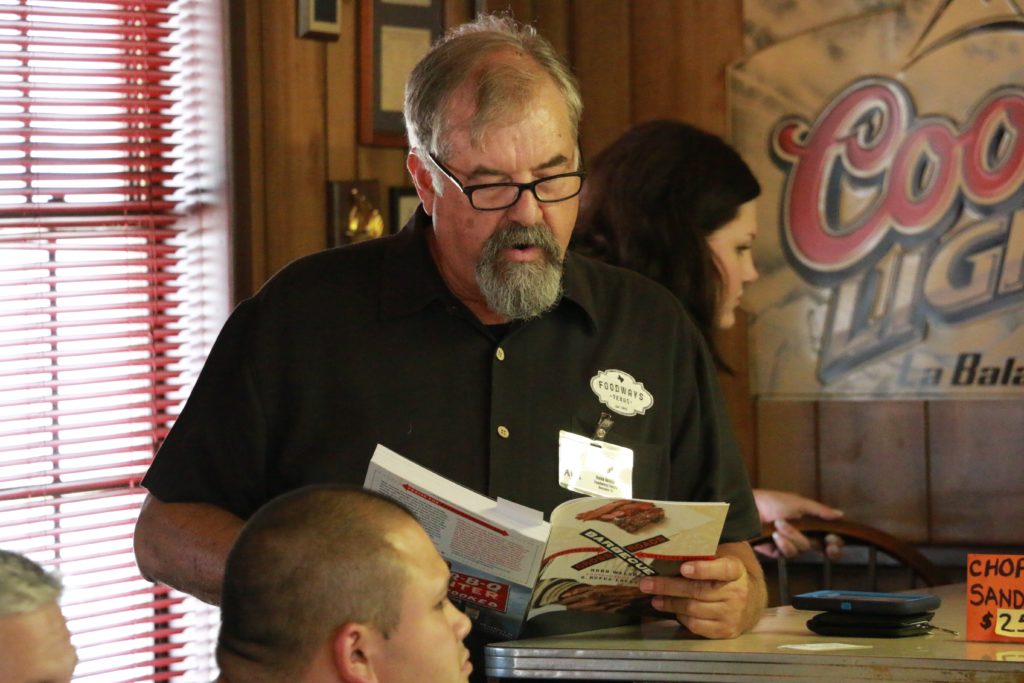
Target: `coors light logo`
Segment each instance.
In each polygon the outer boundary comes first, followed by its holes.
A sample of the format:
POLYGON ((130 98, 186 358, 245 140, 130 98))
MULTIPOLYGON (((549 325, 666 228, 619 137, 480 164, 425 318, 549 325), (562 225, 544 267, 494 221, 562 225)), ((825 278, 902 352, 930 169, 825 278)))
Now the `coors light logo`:
MULTIPOLYGON (((774 161, 786 172, 780 215, 781 238, 788 261, 808 283, 831 288, 818 370, 819 380, 828 383, 876 358, 925 338, 930 324, 956 325, 1023 302, 1024 287, 1024 89, 1015 85, 999 88, 980 99, 963 122, 940 115, 919 115, 909 92, 895 80, 873 77, 856 81, 837 96, 812 123, 788 117, 777 124, 772 134, 774 161)), ((926 370, 910 381, 920 384, 1024 385, 1024 357, 988 367, 977 353, 960 353, 949 377, 942 367, 926 370)))

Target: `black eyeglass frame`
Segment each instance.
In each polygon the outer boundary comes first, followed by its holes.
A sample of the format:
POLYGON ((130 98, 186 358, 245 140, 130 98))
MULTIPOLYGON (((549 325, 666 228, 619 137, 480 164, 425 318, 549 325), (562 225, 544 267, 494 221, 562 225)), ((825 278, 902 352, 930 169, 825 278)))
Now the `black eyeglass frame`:
POLYGON ((428 156, 441 172, 459 188, 466 196, 474 209, 480 211, 492 211, 503 210, 515 205, 519 201, 524 190, 529 190, 539 203, 557 203, 568 200, 580 194, 587 173, 581 170, 539 178, 529 183, 522 183, 506 182, 481 184, 466 186, 438 159, 434 153, 430 152, 428 156), (580 185, 576 192, 566 197, 558 199, 543 199, 536 193, 536 187, 541 183, 565 177, 580 177, 580 185), (477 191, 497 187, 515 187, 517 192, 513 200, 504 206, 483 208, 477 207, 473 200, 473 193, 477 191))

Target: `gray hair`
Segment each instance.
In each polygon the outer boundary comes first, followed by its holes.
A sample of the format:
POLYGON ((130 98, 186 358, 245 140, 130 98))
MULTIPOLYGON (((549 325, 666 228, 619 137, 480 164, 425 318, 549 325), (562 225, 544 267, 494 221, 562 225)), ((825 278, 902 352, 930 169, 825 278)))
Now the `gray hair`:
POLYGON ((565 99, 573 138, 577 137, 582 110, 582 102, 577 81, 566 63, 547 40, 538 34, 533 26, 521 24, 505 14, 483 14, 473 21, 451 29, 413 69, 406 84, 404 110, 408 138, 411 149, 445 155, 449 141, 446 114, 455 93, 470 79, 474 80, 475 113, 470 129, 471 142, 478 145, 488 126, 524 109, 544 76, 550 77, 565 99), (537 65, 537 70, 526 69, 497 60, 486 60, 487 56, 502 50, 527 56, 537 65))
POLYGON ((62 584, 58 577, 45 571, 40 565, 21 555, 10 551, 0 550, 0 618, 33 611, 39 609, 57 601, 62 593, 62 584))

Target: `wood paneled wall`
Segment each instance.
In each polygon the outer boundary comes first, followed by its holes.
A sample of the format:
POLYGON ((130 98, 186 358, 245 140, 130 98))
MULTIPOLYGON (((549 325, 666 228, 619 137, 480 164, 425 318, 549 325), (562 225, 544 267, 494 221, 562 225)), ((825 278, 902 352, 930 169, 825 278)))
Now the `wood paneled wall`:
MULTIPOLYGON (((1024 499, 1024 401, 944 402, 754 402, 748 397, 746 328, 742 323, 722 340, 728 358, 738 374, 722 379, 753 478, 760 486, 795 490, 844 508, 849 516, 914 541, 956 544, 1024 544, 1024 527, 1017 523, 1024 499)), ((343 0, 343 36, 336 44, 295 39, 294 9, 290 1, 233 0, 233 37, 236 158, 236 293, 249 294, 286 262, 326 245, 325 180, 378 178, 384 186, 406 184, 403 150, 360 146, 356 141, 356 0, 343 0)), ((447 0, 446 19, 449 26, 467 18, 477 4, 489 10, 511 9, 518 19, 532 22, 573 62, 581 81, 585 105, 580 138, 585 157, 591 157, 633 123, 660 117, 679 118, 723 135, 727 132, 725 66, 742 55, 742 1, 731 0, 447 0)))
MULTIPOLYGON (((326 181, 332 180, 378 179, 381 184, 382 209, 387 220, 387 187, 410 185, 405 170, 405 149, 365 146, 357 144, 357 0, 342 0, 342 35, 338 41, 322 41, 296 38, 295 0, 230 0, 233 111, 234 203, 236 207, 234 289, 236 301, 252 293, 275 272, 294 259, 324 248, 327 243, 326 181)), ((473 16, 471 0, 450 0, 445 4, 446 24, 455 25, 473 16)))

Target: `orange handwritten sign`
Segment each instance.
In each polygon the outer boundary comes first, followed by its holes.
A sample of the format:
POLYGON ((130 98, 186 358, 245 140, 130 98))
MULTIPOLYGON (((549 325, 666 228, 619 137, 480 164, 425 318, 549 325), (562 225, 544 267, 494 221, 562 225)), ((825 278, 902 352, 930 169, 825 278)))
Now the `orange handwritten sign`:
POLYGON ((967 565, 967 640, 1012 642, 1024 644, 1024 555, 969 554, 967 565))

